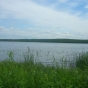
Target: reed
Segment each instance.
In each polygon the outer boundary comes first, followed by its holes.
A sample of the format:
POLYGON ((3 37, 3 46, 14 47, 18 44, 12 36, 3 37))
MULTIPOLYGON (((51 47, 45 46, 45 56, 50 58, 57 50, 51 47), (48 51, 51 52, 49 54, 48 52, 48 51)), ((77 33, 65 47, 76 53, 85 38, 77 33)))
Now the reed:
POLYGON ((76 56, 75 60, 77 61, 75 61, 76 67, 77 67, 81 69, 86 69, 84 68, 88 67, 88 52, 84 53, 82 53, 77 56, 76 56))
MULTIPOLYGON (((39 62, 36 62, 35 64, 33 56, 25 56, 26 60, 25 58, 24 62, 15 62, 14 57, 14 53, 10 52, 8 56, 9 56, 8 59, 4 60, 5 61, 0 61, 0 88, 88 88, 88 65, 86 65, 86 69, 83 70, 78 68, 80 67, 79 62, 80 64, 83 62, 79 61, 81 60, 81 58, 87 59, 88 55, 87 53, 85 54, 80 55, 79 59, 77 57, 76 61, 77 59, 76 63, 77 67, 73 69, 67 69, 67 68, 65 69, 61 68, 58 66, 54 67, 56 66, 50 66, 46 65, 46 66, 39 62)), ((86 64, 88 63, 86 62, 82 59, 86 64)), ((83 63, 82 66, 84 66, 85 64, 83 63)))

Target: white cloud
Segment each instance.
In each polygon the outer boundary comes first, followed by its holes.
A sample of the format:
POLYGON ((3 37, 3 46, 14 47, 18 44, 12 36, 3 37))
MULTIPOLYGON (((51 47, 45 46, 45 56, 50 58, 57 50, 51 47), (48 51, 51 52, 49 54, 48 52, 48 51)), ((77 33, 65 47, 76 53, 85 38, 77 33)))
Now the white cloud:
MULTIPOLYGON (((10 31, 9 33, 9 35, 11 31, 11 34, 15 33, 17 35, 28 36, 30 35, 31 37, 33 33, 33 36, 37 37, 41 35, 42 36, 41 34, 39 35, 40 32, 48 30, 50 31, 52 30, 54 31, 56 27, 58 27, 59 26, 63 31, 64 29, 68 31, 68 30, 73 31, 76 33, 81 32, 85 34, 88 32, 87 27, 88 29, 88 19, 85 19, 81 17, 79 17, 76 15, 72 15, 63 11, 56 11, 53 9, 51 9, 47 7, 40 6, 35 3, 31 2, 33 1, 27 0, 14 0, 16 1, 8 0, 1 0, 0 5, 1 10, 0 11, 0 18, 10 18, 20 20, 25 20, 30 23, 37 27, 36 29, 31 28, 29 32, 28 30, 29 29, 24 30, 18 29, 17 30, 11 29, 13 30, 8 29, 8 30, 5 29, 5 31, 11 30, 10 31), (38 28, 39 27, 41 28, 38 28), (41 29, 42 28, 44 29, 41 29), (30 32, 31 31, 31 34, 30 32)), ((53 33, 47 32, 50 34, 47 36, 55 36, 55 33, 53 33)), ((61 33, 59 32, 57 36, 60 37, 59 35, 61 35, 63 38, 63 33, 61 33)), ((60 0, 60 2, 67 2, 67 0, 60 0)), ((64 34, 65 37, 71 34, 66 33, 68 34, 64 34)), ((76 4, 74 3, 70 6, 76 6, 76 4)), ((45 35, 47 34, 44 34, 45 38, 46 37, 45 35)))
POLYGON ((49 31, 43 32, 45 31, 38 31, 37 29, 33 29, 37 31, 29 30, 33 28, 23 30, 19 29, 9 28, 8 29, 4 27, 0 27, 0 38, 2 38, 1 34, 2 36, 3 34, 4 38, 14 38, 12 39, 17 38, 30 38, 28 39, 33 38, 82 38, 83 39, 87 37, 87 34, 88 33, 85 33, 80 32, 77 34, 75 34, 67 32, 62 33, 60 32, 49 31), (84 34, 85 34, 86 34, 85 36, 84 34))

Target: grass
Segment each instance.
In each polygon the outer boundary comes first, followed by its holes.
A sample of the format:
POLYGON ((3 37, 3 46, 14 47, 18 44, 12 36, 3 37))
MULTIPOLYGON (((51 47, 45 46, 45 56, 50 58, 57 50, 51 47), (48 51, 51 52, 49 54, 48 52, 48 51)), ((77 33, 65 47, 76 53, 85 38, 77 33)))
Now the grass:
POLYGON ((32 56, 28 57, 30 56, 25 57, 25 61, 23 62, 15 62, 14 60, 14 56, 13 52, 10 52, 9 54, 9 58, 5 60, 0 62, 0 88, 88 88, 88 67, 86 64, 86 68, 84 63, 82 66, 78 64, 84 59, 82 58, 86 59, 84 58, 85 56, 87 60, 88 55, 87 57, 86 54, 83 54, 83 57, 82 56, 78 58, 77 56, 76 59, 77 62, 76 63, 77 67, 73 69, 67 69, 61 68, 57 66, 56 67, 52 66, 44 66, 43 64, 39 63, 34 63, 33 58, 32 56), (85 69, 80 68, 83 66, 85 67, 85 69))
POLYGON ((77 56, 76 59, 76 67, 80 68, 81 69, 86 69, 84 68, 88 67, 88 52, 84 53, 82 53, 77 56))

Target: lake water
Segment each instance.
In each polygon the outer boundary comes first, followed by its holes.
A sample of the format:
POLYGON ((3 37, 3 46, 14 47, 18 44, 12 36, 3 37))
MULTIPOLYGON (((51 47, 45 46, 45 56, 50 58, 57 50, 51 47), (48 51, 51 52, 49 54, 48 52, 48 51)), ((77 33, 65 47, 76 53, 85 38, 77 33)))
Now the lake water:
POLYGON ((1 42, 0 40, 0 60, 4 60, 4 59, 8 58, 8 54, 11 50, 14 54, 14 57, 16 61, 21 60, 21 61, 23 60, 23 56, 28 53, 28 46, 30 49, 30 53, 34 55, 34 59, 37 61, 46 62, 51 62, 55 59, 57 61, 62 59, 63 58, 67 60, 73 60, 75 56, 76 55, 83 52, 88 52, 88 44, 81 44, 73 43, 75 44, 71 43, 47 43, 31 42, 1 42))

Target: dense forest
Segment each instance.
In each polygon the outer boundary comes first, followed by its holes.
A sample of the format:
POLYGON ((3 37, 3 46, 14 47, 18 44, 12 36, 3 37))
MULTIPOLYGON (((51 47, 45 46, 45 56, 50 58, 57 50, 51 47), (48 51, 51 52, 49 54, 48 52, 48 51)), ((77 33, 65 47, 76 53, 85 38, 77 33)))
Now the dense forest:
POLYGON ((0 41, 4 41, 15 42, 45 42, 58 43, 88 43, 88 40, 75 39, 0 39, 0 41))

